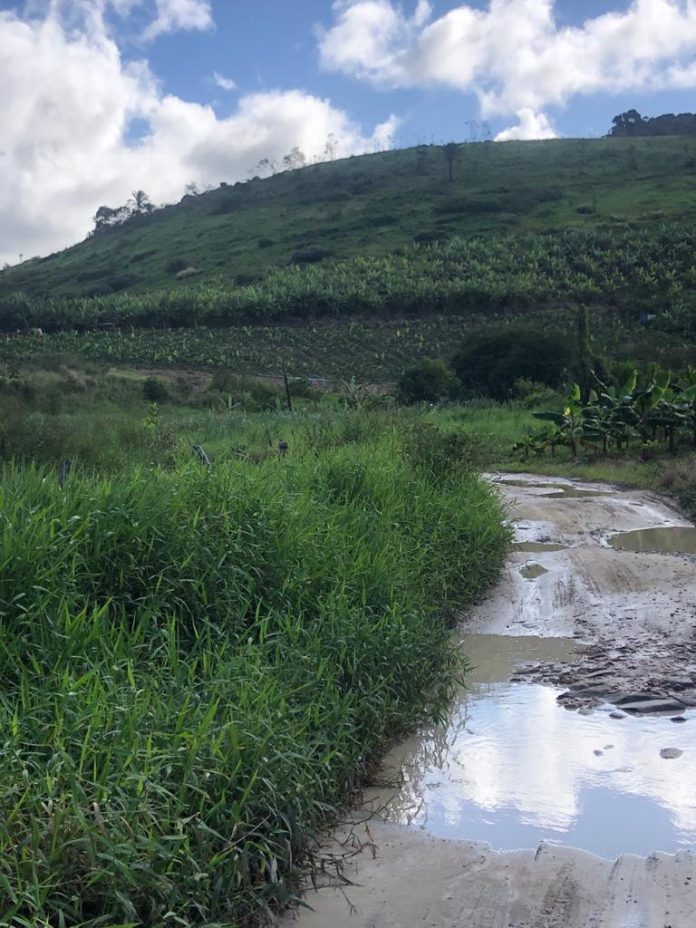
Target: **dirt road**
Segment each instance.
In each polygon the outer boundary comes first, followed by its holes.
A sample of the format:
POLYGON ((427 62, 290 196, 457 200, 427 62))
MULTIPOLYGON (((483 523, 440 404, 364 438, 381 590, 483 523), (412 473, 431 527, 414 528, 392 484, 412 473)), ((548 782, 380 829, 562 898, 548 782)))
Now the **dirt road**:
POLYGON ((518 543, 503 578, 489 598, 461 620, 470 644, 485 642, 482 661, 498 635, 506 655, 516 636, 575 639, 579 644, 559 661, 554 656, 504 663, 498 655, 495 671, 478 677, 481 691, 462 696, 464 709, 454 707, 449 729, 419 746, 403 745, 387 761, 403 770, 403 787, 371 796, 374 802, 392 800, 381 815, 364 822, 358 809, 353 822, 327 841, 327 851, 362 849, 346 864, 344 884, 324 874, 305 898, 313 910, 283 919, 284 928, 413 928, 693 928, 696 924, 696 855, 688 848, 696 833, 696 734, 696 542, 693 529, 675 511, 648 495, 599 485, 576 487, 558 478, 494 478, 508 504, 518 543), (600 818, 589 819, 591 832, 619 810, 608 847, 632 847, 628 816, 645 817, 648 841, 675 841, 675 853, 622 854, 611 861, 564 844, 563 832, 600 785, 605 794, 600 818), (515 696, 534 692, 545 698, 535 729, 516 734, 524 725, 514 711, 528 711, 535 702, 515 696), (472 809, 481 808, 490 844, 475 843, 472 809), (669 811, 670 830, 648 830, 656 809, 669 811), (499 852, 490 847, 525 847, 514 843, 518 835, 537 835, 523 850, 499 852), (592 751, 591 738, 612 730, 612 742, 592 751), (461 840, 444 840, 429 833, 439 828, 448 834, 454 829, 461 840), (554 808, 567 786, 563 816, 554 818, 554 808), (423 759, 437 742, 444 757, 423 759), (550 827, 559 843, 538 842, 550 827), (651 535, 622 535, 644 529, 658 529, 651 535), (553 730, 537 743, 538 727, 553 730), (567 743, 563 738, 566 728, 575 734, 567 743))

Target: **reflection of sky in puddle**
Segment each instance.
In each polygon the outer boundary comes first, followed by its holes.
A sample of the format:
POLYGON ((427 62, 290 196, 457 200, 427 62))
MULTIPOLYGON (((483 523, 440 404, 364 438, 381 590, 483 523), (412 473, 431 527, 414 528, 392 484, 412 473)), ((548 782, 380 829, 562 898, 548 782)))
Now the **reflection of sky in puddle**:
MULTIPOLYGON (((645 855, 655 850, 672 851, 696 842, 696 785, 689 748, 691 724, 677 726, 667 718, 627 718, 613 721, 605 711, 586 716, 560 709, 555 700, 560 690, 539 685, 482 682, 474 684, 471 694, 455 708, 447 726, 432 728, 391 752, 386 763, 404 774, 404 785, 391 795, 385 818, 419 826, 439 836, 483 840, 500 849, 532 847, 544 839, 579 847, 610 859, 627 852, 645 855), (660 757, 661 748, 679 747, 685 755, 671 761, 660 757)), ((388 798, 384 793, 371 798, 380 803, 388 798)))
POLYGON ((609 538, 609 542, 613 547, 634 552, 640 552, 696 554, 696 528, 690 527, 669 526, 665 527, 652 528, 620 533, 609 538))

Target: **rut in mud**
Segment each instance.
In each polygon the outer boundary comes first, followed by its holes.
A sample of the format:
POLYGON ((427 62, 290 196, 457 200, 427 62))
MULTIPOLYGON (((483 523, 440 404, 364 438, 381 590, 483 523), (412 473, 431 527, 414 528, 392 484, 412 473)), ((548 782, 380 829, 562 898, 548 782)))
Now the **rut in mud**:
POLYGON ((575 487, 570 481, 524 477, 495 480, 509 505, 517 537, 504 578, 490 597, 461 622, 462 648, 475 666, 444 724, 428 728, 393 749, 385 759, 381 788, 368 791, 352 822, 327 841, 327 848, 363 847, 343 873, 352 885, 335 886, 335 879, 305 899, 315 910, 299 916, 298 928, 462 926, 469 928, 693 928, 696 903, 696 776, 696 557, 693 527, 665 505, 646 495, 599 485, 575 487))

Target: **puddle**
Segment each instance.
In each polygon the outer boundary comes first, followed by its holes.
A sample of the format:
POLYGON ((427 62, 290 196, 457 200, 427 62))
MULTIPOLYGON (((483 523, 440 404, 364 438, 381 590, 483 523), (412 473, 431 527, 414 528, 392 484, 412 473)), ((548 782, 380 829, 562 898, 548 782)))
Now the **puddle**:
POLYGON ((622 533, 612 536, 609 540, 609 544, 616 548, 641 553, 696 554, 696 527, 664 527, 640 530, 622 533))
POLYGON ((497 483, 506 486, 534 489, 547 488, 558 489, 562 487, 563 485, 555 483, 541 482, 534 482, 522 480, 506 479, 494 481, 497 483))
POLYGON ((607 496, 605 491, 588 490, 570 486, 558 488, 558 491, 554 492, 541 494, 542 498, 577 498, 598 497, 607 496))
POLYGON ((548 570, 541 565, 533 563, 530 563, 521 568, 520 572, 524 579, 532 581, 549 572, 548 570))
MULTIPOLYGON (((404 781, 398 789, 373 791, 367 798, 386 820, 414 826, 441 837, 486 841, 501 851, 535 846, 542 840, 578 847, 611 860, 626 852, 645 856, 657 850, 672 852, 696 843, 696 780, 693 776, 688 725, 675 725, 667 718, 609 718, 609 709, 585 716, 564 711, 556 702, 560 689, 543 685, 509 683, 509 676, 517 662, 533 660, 565 661, 579 648, 572 640, 475 635, 464 639, 462 646, 477 669, 468 675, 469 691, 461 694, 445 724, 428 728, 388 754, 383 773, 385 780, 404 781)), ((686 716, 696 726, 694 712, 686 716)))
POLYGON ((561 544, 553 543, 527 542, 520 542, 512 545, 510 550, 525 553, 548 552, 552 552, 566 550, 567 546, 561 544))
POLYGON ((607 496, 607 492, 603 490, 593 490, 580 488, 570 484, 546 483, 547 482, 533 483, 528 481, 516 480, 501 480, 497 482, 504 486, 525 488, 531 490, 551 490, 554 492, 537 494, 543 498, 572 498, 595 497, 607 496))

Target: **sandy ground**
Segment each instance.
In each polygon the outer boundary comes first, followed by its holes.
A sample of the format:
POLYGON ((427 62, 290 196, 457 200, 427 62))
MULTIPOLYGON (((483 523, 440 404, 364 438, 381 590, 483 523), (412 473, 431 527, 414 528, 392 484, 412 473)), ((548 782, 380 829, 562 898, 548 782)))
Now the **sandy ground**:
MULTIPOLYGON (((518 667, 517 678, 563 684, 562 706, 583 711, 599 703, 614 703, 617 712, 662 711, 677 715, 696 703, 696 555, 637 553, 610 548, 609 539, 616 533, 655 527, 689 526, 676 512, 647 494, 582 484, 600 496, 558 497, 545 483, 573 486, 559 478, 514 478, 527 486, 510 486, 502 476, 498 483, 520 542, 552 543, 560 550, 514 551, 501 581, 487 600, 461 620, 467 631, 490 634, 576 637, 585 647, 571 664, 541 663, 518 667)), ((327 857, 340 846, 349 851, 362 848, 343 867, 343 883, 323 872, 314 876, 319 889, 309 889, 304 900, 313 909, 287 915, 281 924, 298 928, 556 928, 694 928, 696 924, 696 853, 684 851, 675 856, 656 854, 644 859, 626 854, 617 861, 605 861, 581 851, 547 845, 511 853, 497 853, 486 845, 432 838, 419 831, 373 819, 327 838, 327 857)))

